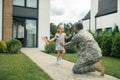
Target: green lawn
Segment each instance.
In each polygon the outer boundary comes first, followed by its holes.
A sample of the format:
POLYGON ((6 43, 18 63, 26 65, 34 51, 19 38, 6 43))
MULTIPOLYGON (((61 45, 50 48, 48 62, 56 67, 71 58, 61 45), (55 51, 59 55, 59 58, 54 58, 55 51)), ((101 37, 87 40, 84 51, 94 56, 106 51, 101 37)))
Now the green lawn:
MULTIPOLYGON (((103 57, 102 60, 104 65, 106 69, 106 74, 107 74, 120 78, 120 59, 118 59, 110 57, 103 57)), ((73 62, 76 62, 77 56, 77 54, 68 54, 68 53, 64 55, 63 59, 73 62)), ((52 54, 52 55, 56 56, 56 54, 52 54)))
POLYGON ((0 54, 0 80, 52 80, 47 74, 34 63, 26 56, 23 54, 0 54))

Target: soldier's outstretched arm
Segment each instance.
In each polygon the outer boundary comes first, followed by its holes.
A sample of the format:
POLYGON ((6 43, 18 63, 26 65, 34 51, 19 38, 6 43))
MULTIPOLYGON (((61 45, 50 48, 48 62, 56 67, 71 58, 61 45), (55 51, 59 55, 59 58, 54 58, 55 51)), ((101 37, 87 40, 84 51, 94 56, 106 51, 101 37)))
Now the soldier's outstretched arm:
POLYGON ((65 44, 64 47, 65 48, 69 48, 76 45, 77 43, 77 41, 78 43, 80 39, 78 35, 75 35, 71 40, 71 41, 65 44))

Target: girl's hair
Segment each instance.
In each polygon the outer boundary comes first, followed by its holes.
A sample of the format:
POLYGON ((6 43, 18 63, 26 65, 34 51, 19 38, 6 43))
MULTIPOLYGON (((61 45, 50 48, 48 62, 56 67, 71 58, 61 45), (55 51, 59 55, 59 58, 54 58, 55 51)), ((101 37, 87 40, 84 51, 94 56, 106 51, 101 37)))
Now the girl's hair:
POLYGON ((64 25, 63 26, 65 25, 63 23, 59 23, 57 27, 58 29, 60 25, 64 25))
POLYGON ((63 23, 59 23, 57 27, 57 31, 59 34, 59 26, 62 25, 63 25, 64 28, 64 24, 63 23))

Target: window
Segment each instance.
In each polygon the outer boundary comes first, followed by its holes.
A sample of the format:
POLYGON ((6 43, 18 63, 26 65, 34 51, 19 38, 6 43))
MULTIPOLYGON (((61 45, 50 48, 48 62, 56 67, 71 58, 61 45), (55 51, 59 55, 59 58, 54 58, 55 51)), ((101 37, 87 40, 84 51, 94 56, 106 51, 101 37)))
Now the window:
POLYGON ((22 6, 26 5, 25 4, 25 0, 13 0, 13 5, 22 6))
POLYGON ((28 0, 26 1, 27 5, 26 3, 27 7, 37 8, 37 0, 28 0))
POLYGON ((102 27, 101 29, 97 29, 96 32, 99 33, 97 34, 102 33, 102 27))
POLYGON ((112 33, 112 28, 110 27, 108 28, 106 28, 106 30, 108 33, 112 33))
POLYGON ((39 0, 13 0, 13 5, 26 7, 37 8, 37 1, 39 0))

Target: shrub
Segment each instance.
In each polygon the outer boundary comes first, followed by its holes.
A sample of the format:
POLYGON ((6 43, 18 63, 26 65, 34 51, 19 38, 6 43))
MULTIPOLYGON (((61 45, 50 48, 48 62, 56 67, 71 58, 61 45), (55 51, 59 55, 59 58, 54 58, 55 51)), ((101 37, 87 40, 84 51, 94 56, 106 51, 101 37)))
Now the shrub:
POLYGON ((115 26, 112 33, 114 35, 117 33, 119 33, 119 29, 118 25, 115 25, 115 26))
POLYGON ((66 48, 66 53, 76 53, 77 51, 76 52, 76 47, 72 47, 67 49, 66 48))
POLYGON ((16 53, 20 52, 20 50, 22 46, 21 42, 19 40, 13 39, 14 40, 9 40, 6 42, 7 46, 7 49, 9 53, 16 53))
POLYGON ((106 33, 104 35, 103 33, 101 45, 102 53, 104 56, 110 56, 112 47, 112 36, 113 35, 106 33))
POLYGON ((120 33, 116 33, 114 36, 113 40, 112 41, 112 51, 111 56, 115 57, 119 57, 120 59, 120 49, 119 51, 120 47, 120 33))
POLYGON ((55 43, 53 41, 52 43, 46 44, 45 47, 45 52, 48 53, 55 53, 56 52, 55 49, 55 43))
MULTIPOLYGON (((45 47, 45 52, 48 53, 56 53, 55 47, 55 43, 53 41, 52 43, 46 44, 45 47)), ((77 48, 73 47, 65 50, 67 51, 65 52, 70 53, 76 53, 76 49, 77 48)))
POLYGON ((55 35, 50 34, 50 38, 51 40, 54 36, 55 35))
POLYGON ((7 48, 7 46, 5 42, 4 41, 0 41, 0 53, 3 53, 7 48))
POLYGON ((97 34, 93 37, 95 37, 95 39, 101 48, 102 40, 102 36, 103 38, 102 34, 101 32, 101 34, 97 34))

